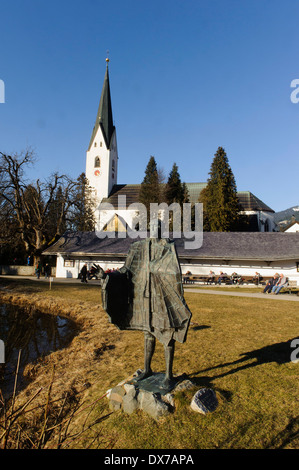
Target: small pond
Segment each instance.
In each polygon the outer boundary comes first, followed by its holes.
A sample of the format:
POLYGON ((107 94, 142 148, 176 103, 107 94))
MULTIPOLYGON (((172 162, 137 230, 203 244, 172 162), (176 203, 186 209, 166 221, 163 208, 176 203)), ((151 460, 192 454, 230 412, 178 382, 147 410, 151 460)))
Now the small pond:
POLYGON ((18 378, 18 385, 17 390, 26 386, 26 380, 23 376, 23 372, 26 365, 37 361, 52 352, 66 347, 78 332, 78 327, 73 321, 65 317, 41 312, 31 307, 20 307, 10 304, 0 303, 0 339, 4 342, 5 348, 5 363, 0 365, 0 388, 5 398, 12 395, 19 352, 21 349, 20 364, 18 378))

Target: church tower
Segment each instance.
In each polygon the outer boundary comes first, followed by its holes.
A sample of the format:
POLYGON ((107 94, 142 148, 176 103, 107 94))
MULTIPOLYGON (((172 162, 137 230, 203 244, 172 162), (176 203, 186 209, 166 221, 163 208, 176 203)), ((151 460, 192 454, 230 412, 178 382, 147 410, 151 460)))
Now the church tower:
POLYGON ((95 123, 86 155, 86 176, 90 186, 94 193, 95 202, 97 207, 103 198, 107 198, 112 190, 113 185, 117 183, 117 170, 118 158, 116 134, 116 130, 113 121, 111 101, 108 66, 109 60, 107 57, 106 62, 106 71, 99 105, 95 123))

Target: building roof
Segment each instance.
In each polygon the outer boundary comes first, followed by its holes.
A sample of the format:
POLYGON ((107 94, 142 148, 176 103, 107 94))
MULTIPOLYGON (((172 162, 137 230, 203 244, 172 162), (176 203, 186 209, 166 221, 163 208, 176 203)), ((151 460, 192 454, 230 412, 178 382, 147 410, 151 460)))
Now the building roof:
POLYGON ((114 185, 108 198, 103 198, 101 202, 103 203, 107 203, 111 204, 114 208, 118 208, 118 196, 126 196, 126 209, 131 204, 139 201, 140 184, 118 184, 114 185))
POLYGON ((102 132, 105 140, 106 146, 109 150, 112 136, 115 128, 113 124, 113 120, 111 99, 108 66, 108 61, 107 64, 101 96, 98 110, 95 123, 89 145, 88 150, 89 150, 93 142, 99 127, 101 127, 102 132))
POLYGON ((273 212, 275 211, 268 206, 262 201, 249 191, 238 191, 238 193, 237 193, 240 205, 244 211, 263 211, 275 213, 273 212))
MULTIPOLYGON (((118 208, 118 196, 126 196, 126 209, 131 204, 138 201, 139 193, 141 185, 139 184, 118 184, 113 186, 112 190, 108 198, 103 198, 102 203, 110 203, 114 208, 118 208)), ((259 211, 274 212, 271 208, 264 203, 249 191, 237 192, 241 211, 259 211)), ((189 194, 189 199, 192 204, 198 202, 201 191, 206 187, 207 183, 186 183, 189 194)))
POLYGON ((297 220, 293 220, 293 221, 282 229, 283 232, 284 230, 284 232, 288 230, 295 225, 297 225, 299 228, 299 222, 297 220))
MULTIPOLYGON (((184 243, 187 239, 175 239, 175 245, 180 259, 205 259, 234 260, 264 260, 262 261, 297 260, 299 263, 299 240, 298 233, 282 232, 203 232, 203 243, 200 248, 191 250, 185 248, 184 243)), ((130 246, 135 240, 128 237, 124 238, 107 238, 102 239, 98 238, 95 232, 72 232, 68 231, 56 243, 43 252, 44 255, 55 255, 60 254, 64 256, 77 257, 93 257, 97 255, 111 259, 114 257, 120 257, 125 258, 128 252, 130 246)))

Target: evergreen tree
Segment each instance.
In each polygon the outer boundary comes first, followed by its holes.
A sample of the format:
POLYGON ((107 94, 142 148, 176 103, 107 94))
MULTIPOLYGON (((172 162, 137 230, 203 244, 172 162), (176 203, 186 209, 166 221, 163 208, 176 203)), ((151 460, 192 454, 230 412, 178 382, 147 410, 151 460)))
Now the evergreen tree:
POLYGON ((188 203, 190 202, 190 198, 188 189, 186 184, 185 181, 182 185, 182 202, 184 203, 188 203))
POLYGON ((160 203, 160 190, 159 177, 157 165, 155 158, 151 156, 145 171, 145 175, 142 183, 139 194, 139 202, 145 205, 149 216, 150 203, 160 203))
POLYGON ((227 158, 225 151, 222 147, 219 147, 214 157, 209 174, 210 176, 206 187, 201 193, 199 201, 203 203, 204 215, 204 230, 209 231, 233 231, 237 229, 239 220, 239 204, 237 195, 237 191, 235 179, 227 158))
POLYGON ((74 194, 72 206, 70 207, 68 215, 69 219, 68 222, 72 229, 76 231, 93 231, 95 226, 94 212, 95 206, 93 200, 93 196, 91 187, 89 186, 89 182, 84 173, 82 173, 77 179, 76 183, 76 187, 74 189, 74 194))
POLYGON ((174 163, 167 182, 165 189, 165 197, 166 201, 169 205, 174 202, 179 203, 181 207, 182 205, 186 196, 186 191, 187 187, 181 183, 181 179, 178 170, 178 166, 174 163))
MULTIPOLYGON (((167 182, 165 186, 165 192, 164 190, 165 197, 165 201, 169 206, 173 203, 178 203, 181 208, 183 207, 183 204, 189 202, 189 194, 188 189, 186 183, 182 183, 178 170, 178 166, 174 163, 167 182)), ((174 215, 171 210, 169 218, 169 226, 171 232, 174 228, 174 215)), ((183 213, 181 210, 181 218, 180 222, 182 228, 183 220, 183 213)))

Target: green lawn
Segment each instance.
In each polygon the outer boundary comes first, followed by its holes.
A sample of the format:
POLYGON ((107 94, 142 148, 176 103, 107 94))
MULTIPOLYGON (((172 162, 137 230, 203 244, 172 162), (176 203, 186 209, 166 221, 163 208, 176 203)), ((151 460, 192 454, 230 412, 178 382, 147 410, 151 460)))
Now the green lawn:
MULTIPOLYGON (((219 406, 215 412, 207 416, 197 415, 189 407, 194 391, 185 392, 178 397, 178 407, 174 414, 164 422, 156 423, 139 412, 129 417, 120 412, 114 413, 108 424, 109 429, 121 429, 116 443, 117 447, 158 448, 199 449, 204 448, 260 448, 299 447, 298 387, 299 364, 290 363, 290 340, 298 336, 299 315, 297 304, 275 305, 266 300, 258 301, 246 298, 230 298, 189 293, 186 298, 193 313, 192 322, 186 344, 177 346, 175 368, 178 373, 185 372, 196 382, 197 388, 210 387, 215 390, 219 400, 219 406)), ((163 370, 162 351, 160 347, 156 364, 156 370, 163 370)), ((132 348, 139 346, 131 334, 132 348)))
MULTIPOLYGON (((299 337, 299 310, 297 302, 273 302, 272 300, 201 294, 199 288, 198 293, 186 292, 185 297, 192 313, 192 318, 186 344, 176 344, 174 372, 178 374, 185 372, 195 383, 195 389, 177 395, 175 412, 168 417, 157 422, 140 410, 128 416, 121 411, 114 412, 104 421, 99 424, 100 434, 105 437, 102 444, 100 438, 94 441, 93 447, 109 444, 112 448, 129 449, 178 449, 299 448, 299 414, 298 403, 299 363, 291 362, 291 340, 299 337), (206 416, 196 413, 190 409, 190 402, 195 391, 203 387, 210 387, 216 392, 219 403, 217 410, 206 416)), ((91 385, 85 397, 87 403, 93 402, 109 389, 143 365, 143 336, 141 332, 120 332, 106 321, 106 315, 102 310, 99 317, 93 316, 92 326, 86 322, 85 338, 97 327, 98 342, 103 344, 103 337, 109 346, 103 354, 95 359, 86 358, 86 368, 81 381, 88 379, 91 385)), ((51 291, 44 285, 24 280, 22 285, 13 282, 9 287, 15 292, 26 292, 69 305, 70 311, 75 304, 97 308, 100 301, 99 287, 90 285, 55 285, 51 291)), ((153 370, 164 371, 163 349, 158 343, 153 362, 153 370)), ((92 418, 109 413, 108 401, 104 399, 98 402, 91 413, 92 418)), ((87 447, 94 438, 95 429, 85 432, 75 447, 87 447)), ((78 374, 75 362, 66 363, 70 374, 78 374)), ((61 356, 63 362, 68 360, 61 356)))

